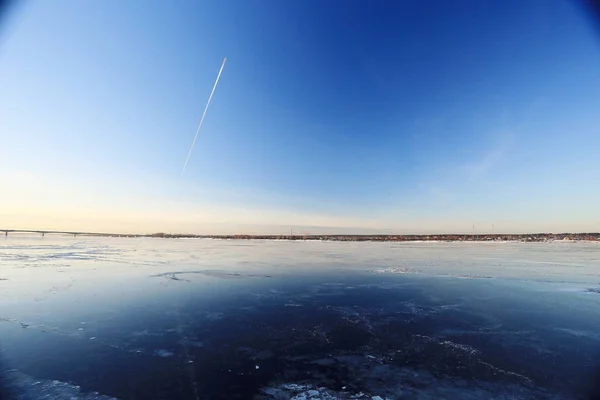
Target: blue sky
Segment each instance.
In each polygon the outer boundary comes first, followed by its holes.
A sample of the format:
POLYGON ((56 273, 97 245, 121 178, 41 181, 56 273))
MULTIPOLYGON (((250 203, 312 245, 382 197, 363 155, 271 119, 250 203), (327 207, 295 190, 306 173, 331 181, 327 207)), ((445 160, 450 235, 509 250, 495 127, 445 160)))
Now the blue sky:
POLYGON ((145 232, 176 231, 203 233, 246 232, 286 233, 293 226, 297 232, 447 232, 600 231, 600 184, 600 36, 586 14, 573 3, 555 0, 523 1, 279 1, 117 1, 87 2, 59 0, 54 2, 23 2, 12 10, 0 32, 0 220, 10 228, 54 228, 145 232), (228 60, 184 176, 180 172, 223 57, 228 60))

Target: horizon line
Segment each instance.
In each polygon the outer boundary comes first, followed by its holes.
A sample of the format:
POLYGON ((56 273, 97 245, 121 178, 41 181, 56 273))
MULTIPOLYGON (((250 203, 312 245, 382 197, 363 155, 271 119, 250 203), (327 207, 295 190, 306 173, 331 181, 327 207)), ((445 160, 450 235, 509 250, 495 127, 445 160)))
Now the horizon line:
POLYGON ((465 236, 469 237, 480 236, 533 236, 537 235, 541 236, 558 235, 589 235, 600 236, 600 232, 539 232, 517 233, 500 233, 496 232, 476 233, 462 233, 458 232, 450 233, 408 233, 404 234, 396 233, 348 233, 306 234, 289 232, 291 234, 272 234, 240 233, 227 234, 193 233, 170 233, 164 232, 142 233, 94 232, 74 231, 53 230, 41 229, 5 229, 1 228, 0 232, 4 232, 6 236, 10 233, 28 233, 51 234, 81 235, 84 236, 117 236, 140 237, 204 237, 208 238, 231 237, 258 237, 262 238, 277 237, 279 238, 284 237, 413 237, 446 236, 465 236))

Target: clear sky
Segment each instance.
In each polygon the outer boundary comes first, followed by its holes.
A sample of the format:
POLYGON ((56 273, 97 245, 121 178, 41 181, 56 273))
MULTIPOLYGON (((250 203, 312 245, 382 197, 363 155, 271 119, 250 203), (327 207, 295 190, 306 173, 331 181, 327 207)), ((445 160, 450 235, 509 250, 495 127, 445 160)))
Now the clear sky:
POLYGON ((600 35, 587 14, 571 2, 552 0, 465 1, 243 0, 188 1, 56 0, 22 2, 8 15, 0 29, 0 228, 42 228, 121 232, 268 233, 373 232, 453 232, 600 231, 600 35), (183 164, 223 57, 228 59, 185 174, 183 164))

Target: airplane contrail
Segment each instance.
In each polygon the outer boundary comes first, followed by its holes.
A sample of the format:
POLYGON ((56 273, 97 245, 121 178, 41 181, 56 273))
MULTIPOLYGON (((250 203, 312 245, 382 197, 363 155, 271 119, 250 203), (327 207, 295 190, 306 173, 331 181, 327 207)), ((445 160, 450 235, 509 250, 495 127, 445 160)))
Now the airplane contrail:
POLYGON ((217 77, 209 97, 202 116, 199 124, 194 138, 188 153, 184 164, 182 174, 185 173, 186 167, 192 152, 200 130, 202 125, 210 103, 216 88, 222 72, 224 68, 226 60, 226 56, 223 61, 217 77))

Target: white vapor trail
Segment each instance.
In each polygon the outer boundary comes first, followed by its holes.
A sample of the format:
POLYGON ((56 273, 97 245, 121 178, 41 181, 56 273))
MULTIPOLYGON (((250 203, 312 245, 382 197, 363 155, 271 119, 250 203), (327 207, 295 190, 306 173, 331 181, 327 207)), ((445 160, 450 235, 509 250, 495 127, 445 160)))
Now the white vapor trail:
POLYGON ((199 124, 194 138, 188 153, 184 164, 182 174, 185 173, 186 167, 193 150, 196 141, 200 130, 204 120, 206 114, 212 98, 225 65, 226 56, 223 61, 217 77, 209 97, 202 116, 199 124))

